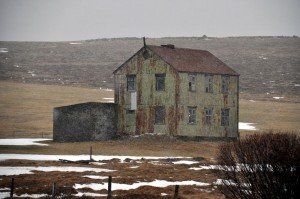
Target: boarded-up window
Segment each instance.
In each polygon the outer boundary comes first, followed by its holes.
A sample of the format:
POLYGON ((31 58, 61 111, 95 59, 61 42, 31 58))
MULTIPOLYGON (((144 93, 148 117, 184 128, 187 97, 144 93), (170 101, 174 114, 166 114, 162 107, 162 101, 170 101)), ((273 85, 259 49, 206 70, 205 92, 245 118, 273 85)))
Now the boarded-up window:
POLYGON ((164 124, 165 122, 165 107, 163 106, 158 106, 156 107, 155 108, 155 124, 164 124))
POLYGON ((191 124, 196 124, 196 107, 188 107, 188 123, 191 124))
POLYGON ((164 91, 165 89, 165 74, 155 74, 156 80, 156 91, 164 91))
POLYGON ((209 93, 213 93, 213 75, 205 75, 205 92, 209 93))
POLYGON ((196 75, 192 74, 190 74, 189 77, 189 91, 196 91, 196 75))
POLYGON ((135 91, 136 89, 136 75, 127 75, 127 90, 130 91, 135 91))
POLYGON ((227 75, 222 75, 221 78, 221 82, 222 80, 221 85, 221 92, 224 93, 228 93, 229 87, 229 76, 227 75))
POLYGON ((205 124, 207 125, 211 125, 212 123, 212 117, 213 109, 211 108, 206 108, 204 109, 205 113, 205 124))
POLYGON ((228 126, 229 124, 229 108, 225 108, 221 109, 221 126, 228 126))

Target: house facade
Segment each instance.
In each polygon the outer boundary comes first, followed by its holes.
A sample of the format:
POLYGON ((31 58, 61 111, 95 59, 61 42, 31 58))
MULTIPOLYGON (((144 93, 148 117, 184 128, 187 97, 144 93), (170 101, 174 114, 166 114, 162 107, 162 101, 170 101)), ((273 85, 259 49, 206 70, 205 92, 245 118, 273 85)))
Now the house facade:
POLYGON ((178 48, 173 45, 154 46, 145 44, 142 48, 118 68, 114 71, 115 85, 115 102, 117 106, 118 115, 117 130, 119 134, 123 133, 133 135, 137 135, 151 133, 179 136, 215 137, 218 138, 238 138, 239 90, 238 91, 239 79, 239 74, 233 70, 209 52, 201 50, 178 48))

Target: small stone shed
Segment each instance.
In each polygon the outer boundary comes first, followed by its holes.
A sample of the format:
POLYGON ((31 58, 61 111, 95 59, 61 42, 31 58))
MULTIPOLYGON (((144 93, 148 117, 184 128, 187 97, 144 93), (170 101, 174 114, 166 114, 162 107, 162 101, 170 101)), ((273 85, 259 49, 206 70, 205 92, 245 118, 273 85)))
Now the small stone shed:
POLYGON ((116 136, 117 128, 117 105, 113 103, 88 102, 86 103, 76 104, 68 106, 56 107, 53 111, 53 140, 59 142, 72 142, 85 141, 106 140, 111 139, 116 136))

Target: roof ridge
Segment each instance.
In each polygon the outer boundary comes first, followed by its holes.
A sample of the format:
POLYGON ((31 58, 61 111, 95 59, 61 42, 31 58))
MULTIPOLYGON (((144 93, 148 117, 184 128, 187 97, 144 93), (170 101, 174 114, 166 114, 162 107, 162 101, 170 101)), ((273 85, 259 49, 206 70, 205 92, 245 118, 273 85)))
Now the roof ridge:
POLYGON ((157 47, 167 49, 174 50, 178 49, 183 50, 187 50, 202 51, 208 52, 211 53, 207 50, 197 49, 192 48, 188 48, 176 47, 176 44, 175 46, 174 44, 175 48, 174 49, 166 47, 159 45, 148 45, 148 44, 145 46, 152 47, 157 47))

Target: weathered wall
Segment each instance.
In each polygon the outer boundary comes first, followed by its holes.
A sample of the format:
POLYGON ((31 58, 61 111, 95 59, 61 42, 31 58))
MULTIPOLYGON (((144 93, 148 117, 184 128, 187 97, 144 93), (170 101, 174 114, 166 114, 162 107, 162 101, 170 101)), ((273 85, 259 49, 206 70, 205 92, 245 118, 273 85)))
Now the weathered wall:
POLYGON ((144 50, 141 50, 115 74, 115 95, 116 103, 119 103, 119 119, 118 130, 120 133, 137 134, 153 133, 166 134, 176 131, 174 127, 175 122, 175 108, 176 104, 175 95, 175 80, 177 73, 174 69, 150 51, 148 51, 148 58, 145 59, 143 55, 144 50), (136 74, 137 106, 135 113, 126 113, 130 105, 130 93, 127 89, 126 84, 126 74, 136 74), (165 106, 166 114, 171 116, 167 117, 164 125, 160 124, 154 124, 155 113, 154 110, 155 106, 165 106), (160 73, 166 73, 165 82, 165 91, 155 91, 155 75, 160 73))
POLYGON ((67 106, 54 108, 53 113, 53 140, 60 142, 89 141, 98 140, 106 140, 112 138, 116 135, 117 131, 117 105, 112 103, 102 103, 90 102, 88 103, 78 104, 67 106))
POLYGON ((115 73, 115 101, 119 104, 118 113, 119 117, 118 126, 118 133, 136 134, 153 133, 183 136, 221 137, 238 137, 238 76, 230 76, 229 88, 229 92, 226 94, 221 93, 221 75, 214 75, 213 78, 213 93, 205 93, 205 83, 204 74, 196 73, 196 92, 190 92, 188 85, 188 73, 183 73, 175 71, 172 66, 163 61, 160 57, 148 50, 148 55, 146 59, 144 56, 144 49, 141 49, 138 53, 131 58, 128 62, 115 73), (130 93, 127 89, 126 75, 135 74, 136 78, 137 102, 137 110, 133 113, 126 112, 130 106, 130 93), (155 115, 154 106, 165 106, 166 113, 165 124, 154 124, 155 115), (165 91, 155 91, 155 74, 166 73, 165 84, 165 91), (213 107, 213 124, 208 126, 204 124, 204 107, 213 107), (230 119, 229 126, 221 126, 221 108, 230 108, 230 113, 229 115, 230 119), (197 106, 196 124, 188 124, 188 106, 197 106))
POLYGON ((179 129, 180 135, 187 136, 221 137, 238 137, 238 86, 238 76, 230 76, 229 83, 229 91, 225 94, 221 92, 221 75, 213 75, 213 93, 205 93, 205 74, 196 73, 196 91, 194 92, 189 91, 188 84, 189 80, 188 77, 189 73, 180 73, 180 78, 181 82, 180 87, 179 103, 180 111, 181 118, 179 122, 179 129), (197 106, 196 119, 196 125, 188 124, 188 106, 197 106), (221 108, 229 108, 229 126, 221 126, 221 108), (204 110, 207 106, 213 108, 213 116, 211 125, 206 125, 204 121, 205 119, 205 115, 204 110))

